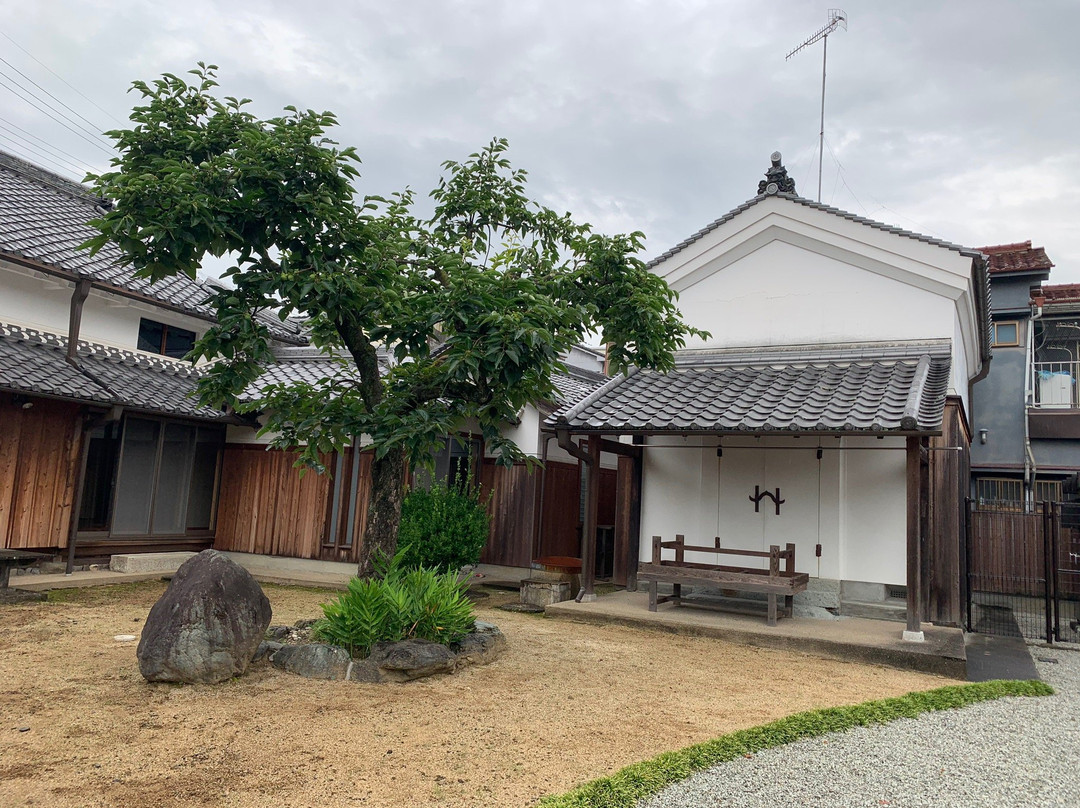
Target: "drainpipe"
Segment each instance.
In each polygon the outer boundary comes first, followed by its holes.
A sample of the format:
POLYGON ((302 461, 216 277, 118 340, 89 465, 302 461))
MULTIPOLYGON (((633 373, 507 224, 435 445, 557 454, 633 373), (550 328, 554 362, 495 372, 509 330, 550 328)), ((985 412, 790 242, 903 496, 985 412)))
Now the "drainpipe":
POLYGON ((66 358, 69 363, 74 364, 77 360, 77 351, 83 307, 91 288, 91 281, 87 279, 81 279, 76 284, 71 300, 70 308, 66 358))
MULTIPOLYGON (((587 512, 582 539, 582 586, 575 599, 578 602, 595 599, 595 595, 592 590, 593 573, 587 566, 592 562, 588 548, 590 527, 595 532, 595 519, 590 525, 589 506, 587 512)), ((571 439, 569 432, 564 429, 557 429, 556 433, 559 446, 583 463, 587 470, 589 483, 590 494, 594 484, 598 484, 598 476, 594 470, 594 460, 593 453, 583 449, 571 439)), ((599 459, 597 455, 595 466, 599 466, 599 459)))
POLYGON ((1034 482, 1037 471, 1037 464, 1031 447, 1029 421, 1029 409, 1033 404, 1033 393, 1035 370, 1033 351, 1033 335, 1035 321, 1042 316, 1042 306, 1032 307, 1032 313, 1027 327, 1025 353, 1025 363, 1029 365, 1029 372, 1025 374, 1024 425, 1024 483, 1025 495, 1028 505, 1034 505, 1034 482))

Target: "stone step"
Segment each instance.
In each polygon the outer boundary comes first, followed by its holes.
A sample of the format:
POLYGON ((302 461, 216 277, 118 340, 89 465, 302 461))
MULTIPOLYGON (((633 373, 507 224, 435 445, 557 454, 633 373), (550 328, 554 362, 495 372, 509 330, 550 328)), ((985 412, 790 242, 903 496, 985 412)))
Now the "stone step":
POLYGON ((857 617, 892 621, 904 623, 907 619, 906 602, 895 599, 890 599, 885 601, 864 601, 842 600, 840 606, 840 615, 846 617, 857 617))

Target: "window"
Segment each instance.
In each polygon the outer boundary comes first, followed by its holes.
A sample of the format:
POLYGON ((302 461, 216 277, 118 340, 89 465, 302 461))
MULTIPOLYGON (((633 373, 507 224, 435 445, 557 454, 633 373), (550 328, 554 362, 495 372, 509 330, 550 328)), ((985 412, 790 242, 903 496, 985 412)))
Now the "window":
POLYGON ((976 480, 976 499, 977 507, 987 510, 1014 511, 1021 513, 1024 509, 1024 500, 1023 481, 1019 479, 997 478, 981 478, 976 480))
POLYGON ((178 359, 182 358, 193 349, 196 337, 195 332, 162 323, 141 317, 137 344, 138 350, 159 354, 178 359))
POLYGON ((478 470, 474 467, 482 456, 482 441, 464 436, 449 436, 443 448, 433 453, 433 474, 428 469, 421 467, 414 469, 413 486, 428 488, 436 481, 464 488, 470 477, 474 477, 478 470))
POLYGON ((91 432, 78 528, 83 531, 107 531, 109 535, 130 537, 175 536, 208 531, 212 528, 220 451, 224 440, 224 429, 172 421, 127 417, 121 429, 114 423, 91 432))
POLYGON ((994 347, 1014 347, 1019 346, 1019 321, 1009 321, 1007 322, 997 322, 993 323, 993 343, 994 347))
MULTIPOLYGON (((1021 479, 1003 478, 981 478, 976 480, 976 506, 984 510, 1011 511, 1020 512, 1031 510, 1026 506, 1023 483, 1021 479)), ((1062 502, 1062 482, 1054 480, 1036 480, 1034 484, 1034 502, 1062 502)))

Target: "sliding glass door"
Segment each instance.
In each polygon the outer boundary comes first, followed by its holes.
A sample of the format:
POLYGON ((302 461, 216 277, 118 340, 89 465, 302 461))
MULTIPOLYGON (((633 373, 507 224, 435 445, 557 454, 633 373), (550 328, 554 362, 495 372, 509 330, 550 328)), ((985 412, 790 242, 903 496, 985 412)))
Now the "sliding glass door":
POLYGON ((87 466, 80 530, 107 531, 109 536, 126 538, 179 536, 211 531, 220 455, 224 440, 223 428, 199 426, 189 423, 127 416, 120 437, 112 454, 113 463, 104 462, 105 451, 98 451, 104 459, 87 466), (102 492, 111 490, 111 513, 102 508, 102 492), (115 485, 109 486, 105 480, 115 478, 115 485))

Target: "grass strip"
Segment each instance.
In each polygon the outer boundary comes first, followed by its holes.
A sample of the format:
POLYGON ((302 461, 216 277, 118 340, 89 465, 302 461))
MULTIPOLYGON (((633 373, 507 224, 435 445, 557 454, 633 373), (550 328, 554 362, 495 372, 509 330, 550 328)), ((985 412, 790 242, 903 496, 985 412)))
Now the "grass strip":
POLYGON ((1020 681, 999 680, 972 684, 949 686, 856 705, 835 707, 798 713, 761 726, 740 730, 679 750, 663 753, 654 758, 628 766, 609 776, 592 781, 563 794, 543 797, 536 808, 633 808, 641 799, 654 795, 666 787, 714 765, 795 741, 864 726, 882 724, 901 718, 913 718, 923 713, 957 708, 1009 696, 1038 696, 1053 695, 1053 688, 1040 681, 1020 681))

